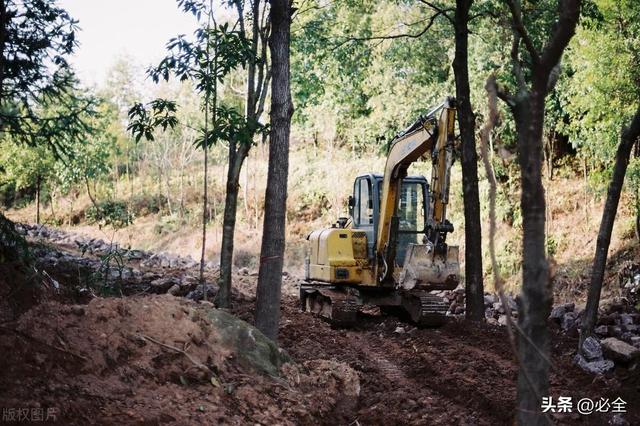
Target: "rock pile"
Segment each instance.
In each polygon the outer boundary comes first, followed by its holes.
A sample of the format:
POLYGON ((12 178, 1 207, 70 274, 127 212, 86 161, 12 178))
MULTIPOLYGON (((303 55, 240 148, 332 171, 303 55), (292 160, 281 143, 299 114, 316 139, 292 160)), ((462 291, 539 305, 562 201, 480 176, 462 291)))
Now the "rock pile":
MULTIPOLYGON (((45 270, 62 270, 72 267, 79 271, 84 271, 84 280, 80 279, 79 286, 91 287, 92 282, 99 282, 101 286, 107 285, 114 288, 119 287, 126 294, 139 293, 162 294, 167 293, 177 296, 184 296, 193 300, 201 300, 203 291, 198 286, 199 263, 189 256, 183 257, 165 253, 154 253, 143 250, 124 248, 116 244, 43 226, 35 226, 24 224, 16 224, 16 230, 26 237, 39 242, 47 242, 63 247, 69 247, 69 251, 63 251, 51 248, 36 248, 40 267, 45 270)), ((218 272, 218 267, 212 261, 204 266, 209 281, 213 281, 218 272)), ((216 295, 217 288, 208 283, 206 292, 210 298, 216 295)), ((91 293, 91 288, 79 289, 91 293)))

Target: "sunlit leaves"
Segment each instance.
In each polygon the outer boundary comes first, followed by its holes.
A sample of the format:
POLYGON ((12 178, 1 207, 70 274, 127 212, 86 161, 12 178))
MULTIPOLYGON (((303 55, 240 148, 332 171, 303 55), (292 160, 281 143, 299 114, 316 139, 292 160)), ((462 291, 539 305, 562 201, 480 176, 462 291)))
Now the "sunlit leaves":
POLYGON ((129 124, 127 128, 138 143, 142 137, 148 140, 154 140, 154 132, 156 128, 161 128, 164 132, 168 128, 173 128, 178 124, 178 120, 176 116, 177 106, 174 101, 157 98, 147 104, 137 103, 132 106, 128 114, 129 120, 129 124))

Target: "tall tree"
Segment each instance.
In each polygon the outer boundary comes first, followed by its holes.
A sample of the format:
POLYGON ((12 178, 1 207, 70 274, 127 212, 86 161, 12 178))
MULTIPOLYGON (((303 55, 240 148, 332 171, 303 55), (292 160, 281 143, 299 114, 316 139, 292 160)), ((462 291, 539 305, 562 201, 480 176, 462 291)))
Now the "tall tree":
POLYGON ((467 318, 476 321, 484 320, 484 294, 480 210, 478 183, 478 161, 475 137, 475 115, 472 108, 468 60, 469 12, 474 0, 456 0, 456 7, 454 20, 455 38, 455 55, 453 63, 453 68, 455 76, 459 127, 460 131, 462 156, 461 161, 462 170, 465 225, 465 281, 466 309, 465 313, 467 318))
POLYGON ((256 327, 273 340, 277 339, 280 314, 280 305, 285 239, 287 187, 289 158, 289 142, 291 119, 293 112, 290 85, 290 30, 292 10, 289 0, 271 0, 271 14, 272 31, 269 41, 272 63, 271 118, 271 126, 269 146, 269 164, 265 197, 265 210, 256 301, 256 327))
POLYGON ((265 20, 267 9, 267 2, 261 2, 257 0, 250 2, 251 7, 249 14, 252 23, 251 28, 251 38, 247 38, 247 31, 244 13, 244 0, 233 0, 238 13, 239 32, 243 38, 250 40, 251 59, 247 65, 247 81, 245 101, 245 120, 249 124, 246 144, 235 139, 229 140, 229 152, 222 239, 221 249, 219 289, 216 299, 216 306, 221 307, 229 307, 231 293, 234 241, 240 176, 244 162, 249 154, 254 138, 260 129, 257 125, 263 113, 271 72, 268 67, 267 54, 267 41, 270 29, 270 23, 265 20))
POLYGON ((557 82, 561 58, 566 47, 574 34, 580 14, 581 0, 559 0, 557 14, 541 14, 548 19, 545 23, 538 13, 535 22, 527 21, 523 14, 520 0, 506 0, 510 11, 513 36, 511 55, 512 76, 515 81, 515 94, 502 89, 497 91, 499 97, 506 102, 515 120, 518 143, 518 158, 521 180, 521 207, 523 222, 523 266, 522 289, 518 307, 518 356, 520 365, 517 388, 517 419, 519 424, 534 425, 548 424, 548 420, 540 409, 542 397, 549 395, 549 334, 547 323, 553 298, 545 249, 545 198, 542 180, 542 157, 545 110, 545 99, 557 82), (545 31, 539 31, 540 25, 551 27, 550 37, 545 40, 545 31), (526 25, 537 24, 539 33, 531 34, 526 25), (544 46, 541 50, 538 45, 544 46))
POLYGON ((613 173, 608 190, 597 240, 586 307, 584 312, 579 347, 581 351, 585 339, 592 333, 596 322, 601 292, 613 227, 632 148, 636 144, 640 142, 640 107, 638 107, 635 116, 629 125, 622 129, 620 141, 617 151, 613 173))
MULTIPOLYGON (((203 231, 200 270, 200 278, 204 286, 204 271, 206 236, 206 228, 208 220, 207 195, 207 154, 210 146, 220 141, 229 143, 229 160, 223 229, 220 290, 216 301, 219 307, 229 307, 230 299, 232 259, 240 171, 244 160, 254 142, 254 137, 265 132, 266 126, 260 123, 257 111, 262 112, 264 100, 252 106, 252 115, 242 114, 231 108, 218 103, 217 87, 231 71, 256 61, 255 48, 245 35, 243 23, 238 30, 231 28, 228 23, 210 26, 213 18, 211 5, 204 1, 178 0, 184 11, 194 14, 200 20, 203 14, 208 17, 207 25, 195 32, 195 41, 191 42, 182 36, 172 39, 167 45, 170 54, 156 67, 148 71, 156 83, 161 79, 168 80, 172 74, 182 81, 193 80, 196 89, 204 98, 205 123, 197 143, 205 152, 203 203, 203 231)), ((142 136, 152 140, 154 131, 157 127, 167 128, 178 124, 175 102, 157 98, 147 105, 137 104, 129 111, 130 123, 129 128, 139 141, 142 136)), ((254 88, 260 87, 261 96, 267 96, 261 80, 254 88)))

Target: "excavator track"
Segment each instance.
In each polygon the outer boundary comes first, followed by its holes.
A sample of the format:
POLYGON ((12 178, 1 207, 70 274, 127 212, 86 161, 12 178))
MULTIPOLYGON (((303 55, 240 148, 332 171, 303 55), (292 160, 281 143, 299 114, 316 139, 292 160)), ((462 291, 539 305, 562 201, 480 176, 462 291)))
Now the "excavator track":
POLYGON ((316 314, 329 321, 332 325, 340 327, 351 327, 355 325, 357 320, 358 306, 354 298, 344 292, 328 289, 309 289, 301 288, 301 299, 303 302, 302 310, 316 314))
POLYGON ((416 294, 412 294, 404 299, 403 304, 410 316, 412 321, 418 325, 424 327, 438 327, 444 325, 447 319, 446 314, 449 309, 443 298, 427 293, 423 292, 416 294))

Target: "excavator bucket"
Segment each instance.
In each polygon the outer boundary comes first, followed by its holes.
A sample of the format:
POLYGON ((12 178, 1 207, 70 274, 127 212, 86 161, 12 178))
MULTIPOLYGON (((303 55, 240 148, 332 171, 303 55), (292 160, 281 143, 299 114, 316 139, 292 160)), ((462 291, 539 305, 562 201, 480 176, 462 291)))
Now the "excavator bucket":
POLYGON ((404 289, 408 290, 419 288, 423 290, 448 290, 455 289, 458 284, 458 279, 460 272, 459 257, 459 250, 457 246, 448 246, 446 253, 441 254, 435 253, 431 245, 413 244, 409 244, 407 250, 403 269, 399 278, 399 286, 404 289))

